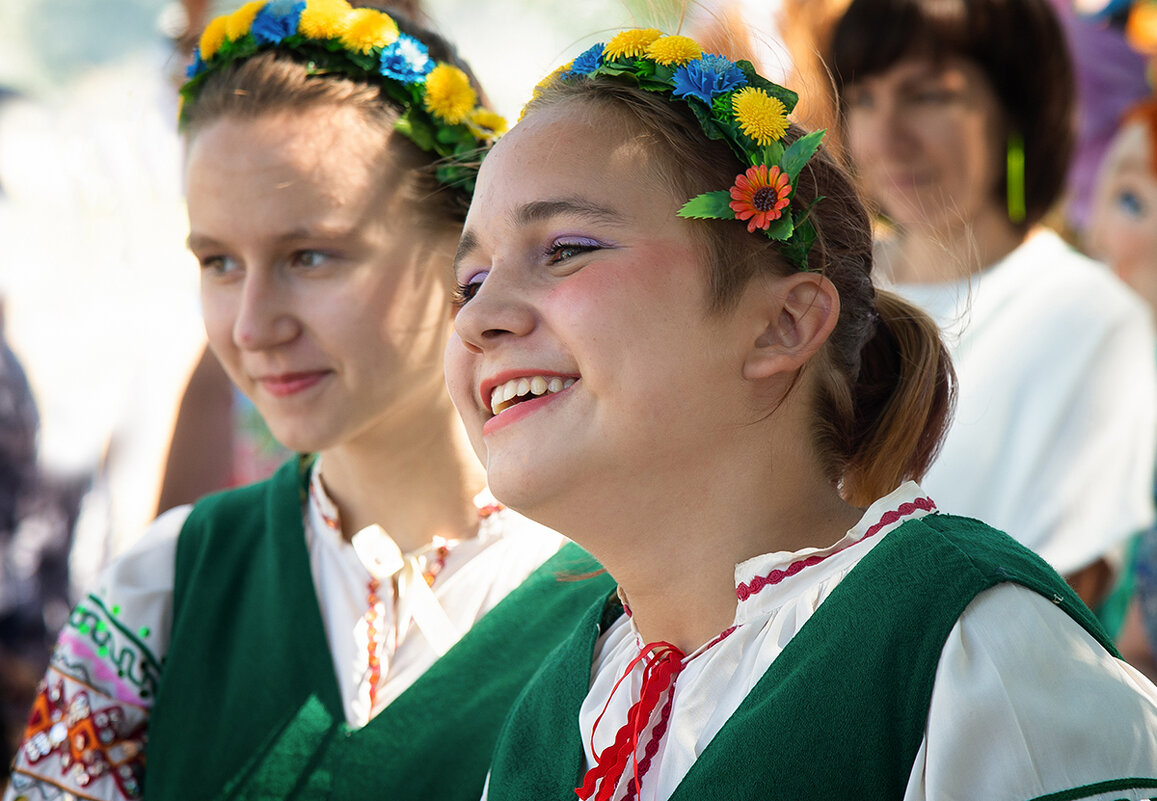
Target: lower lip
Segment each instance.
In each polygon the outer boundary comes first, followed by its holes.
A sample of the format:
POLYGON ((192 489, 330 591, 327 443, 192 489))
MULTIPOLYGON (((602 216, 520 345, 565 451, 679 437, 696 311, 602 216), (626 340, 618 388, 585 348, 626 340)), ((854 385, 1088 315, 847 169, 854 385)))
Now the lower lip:
POLYGON ((573 389, 573 385, 566 389, 530 400, 521 402, 498 415, 487 420, 482 429, 484 436, 488 436, 509 425, 522 419, 549 404, 563 397, 573 389))
POLYGON ((274 379, 263 379, 258 382, 272 396, 282 398, 299 394, 311 388, 322 381, 327 374, 323 372, 300 374, 274 379))

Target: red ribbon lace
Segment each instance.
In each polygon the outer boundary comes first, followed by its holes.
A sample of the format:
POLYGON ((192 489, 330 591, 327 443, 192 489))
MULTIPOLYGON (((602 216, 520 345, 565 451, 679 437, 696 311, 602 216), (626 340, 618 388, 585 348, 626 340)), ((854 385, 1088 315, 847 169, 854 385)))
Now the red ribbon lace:
MULTIPOLYGON (((657 749, 657 742, 649 743, 641 771, 637 752, 640 732, 645 728, 664 692, 671 686, 683 668, 684 652, 668 642, 656 642, 644 646, 641 652, 629 665, 612 690, 611 695, 596 721, 591 737, 591 751, 594 752, 594 735, 615 693, 623 682, 640 662, 645 663, 640 698, 628 711, 626 723, 619 729, 613 743, 596 756, 596 765, 585 774, 583 786, 574 791, 582 801, 609 801, 619 782, 629 760, 633 763, 634 790, 630 795, 637 795, 642 777, 650 766, 651 758, 657 749)), ((654 740, 662 736, 671 706, 669 698, 662 711, 662 719, 656 727, 654 740)))

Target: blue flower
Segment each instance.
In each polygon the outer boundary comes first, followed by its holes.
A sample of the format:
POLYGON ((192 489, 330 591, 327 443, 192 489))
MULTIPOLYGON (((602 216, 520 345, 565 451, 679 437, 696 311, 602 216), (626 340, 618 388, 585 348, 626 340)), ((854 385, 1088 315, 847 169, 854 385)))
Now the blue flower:
POLYGON ((381 51, 379 72, 383 75, 403 83, 415 83, 423 79, 435 66, 428 54, 428 50, 423 43, 403 33, 390 45, 381 51))
POLYGON ((198 47, 194 54, 194 61, 187 66, 186 73, 186 79, 192 79, 208 68, 202 57, 198 47))
POLYGON ((568 72, 561 76, 563 80, 576 76, 587 76, 601 65, 605 47, 605 43, 597 43, 574 59, 568 72))
POLYGON ((300 16, 305 7, 305 0, 271 0, 255 17, 250 32, 258 44, 277 44, 287 37, 297 32, 300 16))
POLYGON ((673 75, 674 90, 672 94, 676 97, 695 97, 708 104, 716 97, 746 84, 746 76, 734 63, 722 56, 710 54, 678 68, 673 75))

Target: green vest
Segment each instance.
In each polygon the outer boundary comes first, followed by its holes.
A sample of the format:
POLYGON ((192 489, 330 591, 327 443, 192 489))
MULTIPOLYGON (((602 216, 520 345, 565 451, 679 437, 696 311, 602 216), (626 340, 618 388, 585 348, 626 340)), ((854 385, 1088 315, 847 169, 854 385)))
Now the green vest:
POLYGON ((149 726, 145 797, 170 801, 219 797, 254 799, 478 799, 497 732, 509 706, 547 653, 571 632, 593 598, 604 598, 614 585, 605 573, 581 581, 558 578, 584 575, 601 568, 577 546, 567 545, 474 625, 453 648, 366 726, 354 731, 346 722, 310 570, 302 520, 309 461, 294 459, 265 482, 212 496, 197 504, 183 527, 177 549, 172 636, 149 726))
MULTIPOLYGON (((1115 654, 1113 646, 1087 608, 1051 568, 1012 539, 976 521, 938 514, 907 522, 884 537, 842 581, 774 661, 737 710, 696 761, 670 799, 676 801, 771 798, 798 801, 802 799, 902 799, 923 735, 939 656, 947 636, 964 609, 978 593, 1002 582, 1017 582, 1052 599, 1115 654)), ((622 611, 604 599, 591 607, 584 622, 566 644, 549 657, 508 718, 495 753, 488 795, 490 801, 571 801, 584 776, 584 752, 577 723, 580 706, 588 690, 595 640, 622 611)))

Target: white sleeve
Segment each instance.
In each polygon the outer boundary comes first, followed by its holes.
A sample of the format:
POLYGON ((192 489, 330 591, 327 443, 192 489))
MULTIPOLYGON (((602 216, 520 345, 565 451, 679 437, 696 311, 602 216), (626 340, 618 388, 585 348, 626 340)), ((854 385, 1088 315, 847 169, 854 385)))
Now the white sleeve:
POLYGON ((191 508, 186 505, 170 510, 156 520, 134 546, 100 573, 91 592, 74 608, 57 641, 50 663, 36 696, 25 733, 13 763, 11 781, 3 799, 13 801, 23 796, 44 800, 74 798, 116 800, 139 798, 144 769, 144 736, 170 634, 177 539, 191 508))
POLYGON ((980 594, 969 606, 953 628, 941 653, 924 737, 910 776, 904 801, 1026 801, 1058 792, 1070 800, 1137 801, 1157 796, 1157 689, 1134 668, 1108 654, 1091 635, 1048 599, 1019 585, 1005 584, 980 594))

